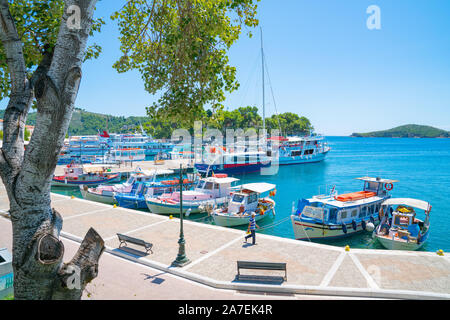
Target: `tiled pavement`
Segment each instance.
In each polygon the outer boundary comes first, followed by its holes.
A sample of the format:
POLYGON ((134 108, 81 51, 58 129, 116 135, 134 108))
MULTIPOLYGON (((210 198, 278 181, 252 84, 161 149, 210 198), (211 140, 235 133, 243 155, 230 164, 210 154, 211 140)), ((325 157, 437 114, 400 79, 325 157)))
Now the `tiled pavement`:
MULTIPOLYGON (((186 242, 186 255, 193 262, 179 269, 170 265, 177 255, 180 221, 163 216, 122 208, 114 208, 108 205, 52 194, 52 205, 64 217, 63 236, 79 242, 91 226, 104 238, 109 253, 173 274, 220 289, 228 289, 274 293, 311 294, 364 297, 421 299, 432 298, 450 299, 450 261, 448 255, 439 256, 431 252, 413 252, 359 249, 351 249, 348 253, 342 248, 265 235, 257 233, 257 245, 244 244, 244 231, 198 223, 184 220, 184 234, 186 242), (245 260, 287 263, 287 282, 272 284, 259 281, 246 282, 237 280, 236 260, 245 260), (153 254, 145 255, 135 255, 118 249, 118 241, 116 233, 123 233, 153 243, 153 254)), ((284 273, 263 271, 242 271, 248 275, 280 276, 284 273)), ((0 189, 0 210, 6 212, 9 203, 3 189, 0 189)), ((131 245, 130 248, 140 249, 131 245)))

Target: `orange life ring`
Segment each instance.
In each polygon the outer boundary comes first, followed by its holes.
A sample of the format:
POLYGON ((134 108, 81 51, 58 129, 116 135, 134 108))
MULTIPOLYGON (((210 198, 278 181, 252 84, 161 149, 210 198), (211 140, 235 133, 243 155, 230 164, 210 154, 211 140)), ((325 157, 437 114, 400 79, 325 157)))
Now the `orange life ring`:
POLYGON ((385 188, 388 192, 389 191, 393 190, 393 184, 391 183, 387 183, 385 184, 385 188))

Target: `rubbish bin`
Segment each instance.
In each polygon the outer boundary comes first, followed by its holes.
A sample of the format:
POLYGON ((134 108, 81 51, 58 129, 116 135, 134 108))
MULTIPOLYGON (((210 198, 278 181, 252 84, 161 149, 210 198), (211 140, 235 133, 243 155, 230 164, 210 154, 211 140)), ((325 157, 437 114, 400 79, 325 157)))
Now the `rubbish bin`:
POLYGON ((13 295, 13 277, 12 260, 12 256, 6 248, 0 248, 0 300, 13 295))

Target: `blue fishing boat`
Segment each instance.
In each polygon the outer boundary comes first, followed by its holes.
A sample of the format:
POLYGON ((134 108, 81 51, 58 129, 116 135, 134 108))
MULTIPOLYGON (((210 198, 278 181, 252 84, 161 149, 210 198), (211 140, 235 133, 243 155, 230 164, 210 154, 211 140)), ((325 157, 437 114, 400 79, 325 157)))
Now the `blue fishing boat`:
POLYGON ((299 201, 296 209, 291 216, 292 225, 296 239, 300 240, 321 239, 330 239, 349 236, 365 230, 371 232, 380 221, 382 217, 380 213, 381 204, 392 196, 388 192, 393 189, 393 184, 398 181, 394 180, 368 177, 356 178, 364 182, 364 186, 362 191, 339 195, 334 188, 329 195, 319 195, 315 196, 310 199, 303 199, 299 201))
MULTIPOLYGON (((166 193, 171 193, 179 190, 179 180, 175 179, 173 180, 169 180, 146 182, 137 182, 133 183, 131 190, 128 192, 114 192, 113 198, 118 204, 121 207, 137 209, 147 209, 146 197, 155 197, 160 196, 166 193)), ((186 179, 183 182, 183 187, 187 190, 192 187, 194 182, 186 179)))

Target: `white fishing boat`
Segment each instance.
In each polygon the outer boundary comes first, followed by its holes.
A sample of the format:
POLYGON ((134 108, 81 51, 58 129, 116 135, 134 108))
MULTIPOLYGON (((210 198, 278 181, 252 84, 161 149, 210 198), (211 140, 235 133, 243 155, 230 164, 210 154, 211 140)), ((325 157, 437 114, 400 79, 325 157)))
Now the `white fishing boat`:
POLYGON ((397 250, 416 250, 423 246, 428 237, 430 228, 429 215, 432 207, 428 202, 420 200, 407 198, 392 198, 382 202, 382 207, 383 217, 379 226, 374 231, 373 235, 386 249, 397 250), (422 210, 425 215, 425 220, 418 219, 416 215, 418 210, 422 210))
POLYGON ((297 240, 328 239, 349 236, 366 230, 372 232, 381 219, 380 214, 381 203, 391 197, 389 191, 393 189, 393 184, 399 181, 388 179, 367 177, 357 178, 365 183, 362 191, 338 195, 338 193, 334 188, 329 195, 318 195, 308 199, 299 200, 297 208, 291 216, 292 225, 295 236, 297 240))
MULTIPOLYGON (((222 206, 227 202, 234 183, 240 179, 229 177, 225 175, 216 175, 214 176, 200 179, 195 189, 191 191, 184 191, 182 194, 182 208, 183 212, 198 213, 205 212, 208 206, 215 207, 222 206)), ((148 207, 151 212, 159 214, 180 214, 180 191, 171 193, 166 194, 156 197, 146 197, 146 202, 148 207)))
POLYGON ((126 193, 131 192, 132 188, 135 183, 141 183, 155 181, 157 176, 174 174, 174 170, 141 170, 139 167, 136 172, 131 174, 125 183, 110 185, 100 185, 94 188, 90 188, 86 185, 80 185, 80 191, 83 198, 89 200, 109 204, 118 203, 114 197, 114 193, 126 193))
POLYGON ((266 217, 271 214, 274 215, 275 201, 268 197, 261 197, 262 193, 270 192, 270 195, 275 195, 275 191, 276 185, 267 183, 250 183, 238 187, 239 189, 233 192, 230 199, 225 207, 214 210, 211 214, 216 225, 225 226, 235 226, 248 224, 250 216, 254 211, 256 214, 255 221, 258 221, 266 217))

